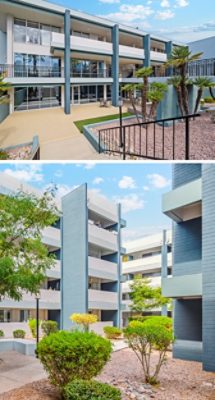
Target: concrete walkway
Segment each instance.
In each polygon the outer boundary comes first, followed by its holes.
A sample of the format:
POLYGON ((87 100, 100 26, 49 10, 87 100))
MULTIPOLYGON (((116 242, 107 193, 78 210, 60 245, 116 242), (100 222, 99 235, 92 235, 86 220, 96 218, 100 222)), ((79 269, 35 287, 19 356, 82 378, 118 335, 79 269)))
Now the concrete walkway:
MULTIPOLYGON (((20 112, 15 112, 0 124, 0 148, 32 141, 33 135, 38 135, 41 146, 41 160, 83 160, 108 159, 109 157, 105 155, 99 155, 84 136, 78 130, 74 123, 75 121, 109 115, 118 114, 118 109, 114 107, 106 108, 101 108, 98 103, 71 107, 71 115, 65 115, 62 108, 26 111, 20 112)), ((128 110, 125 107, 124 111, 128 110)))

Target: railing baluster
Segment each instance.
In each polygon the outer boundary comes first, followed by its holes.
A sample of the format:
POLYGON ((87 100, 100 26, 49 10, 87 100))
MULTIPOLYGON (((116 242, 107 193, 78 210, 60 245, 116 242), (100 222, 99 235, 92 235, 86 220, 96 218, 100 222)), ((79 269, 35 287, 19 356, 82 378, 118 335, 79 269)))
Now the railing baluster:
POLYGON ((173 160, 175 160, 175 120, 173 120, 173 160))
POLYGON ((153 140, 154 146, 154 150, 153 155, 154 153, 154 159, 155 157, 155 153, 156 155, 155 148, 156 134, 156 126, 155 121, 153 125, 154 125, 154 142, 153 140))
POLYGON ((163 120, 162 127, 162 158, 164 161, 165 151, 164 147, 165 133, 165 123, 163 120))

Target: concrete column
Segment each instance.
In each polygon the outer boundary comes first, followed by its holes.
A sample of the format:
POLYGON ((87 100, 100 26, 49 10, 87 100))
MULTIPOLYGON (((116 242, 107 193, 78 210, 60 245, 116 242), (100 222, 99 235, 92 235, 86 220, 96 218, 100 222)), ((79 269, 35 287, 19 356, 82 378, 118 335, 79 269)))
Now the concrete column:
MULTIPOLYGON (((165 44, 165 49, 167 56, 168 61, 171 57, 173 49, 173 42, 171 41, 167 42, 165 44)), ((173 67, 169 67, 167 70, 168 74, 168 76, 172 76, 173 74, 173 67)))
POLYGON ((64 67, 65 87, 65 104, 64 106, 65 114, 70 114, 71 112, 70 97, 70 66, 71 62, 70 55, 70 11, 66 9, 64 19, 64 28, 65 40, 64 61, 64 67))
POLYGON ((61 107, 64 108, 65 106, 65 89, 63 84, 61 87, 61 107))
POLYGON ((144 67, 150 67, 151 63, 151 38, 149 34, 148 34, 143 37, 143 43, 145 55, 144 63, 144 67))
POLYGON ((116 107, 118 106, 119 100, 119 27, 120 26, 116 25, 112 28, 112 37, 113 47, 112 66, 113 83, 112 92, 112 105, 116 107))
POLYGON ((121 213, 121 204, 118 204, 118 283, 117 281, 118 287, 118 305, 117 326, 120 327, 121 327, 121 306, 122 300, 121 281, 122 270, 121 255, 121 213))
POLYGON ((14 111, 14 93, 15 89, 13 88, 11 88, 9 92, 10 97, 9 112, 11 115, 14 111))
MULTIPOLYGON (((162 256, 161 274, 162 279, 163 278, 167 278, 168 274, 168 254, 167 237, 167 233, 165 229, 163 232, 163 237, 162 252, 161 250, 162 256)), ((162 306, 161 314, 164 316, 167 316, 168 314, 168 310, 167 305, 163 305, 165 306, 162 306)))
POLYGON ((14 64, 13 59, 13 18, 11 15, 7 15, 7 64, 12 65, 14 64))
POLYGON ((104 97, 103 95, 105 101, 106 99, 107 101, 107 85, 104 85, 104 97))

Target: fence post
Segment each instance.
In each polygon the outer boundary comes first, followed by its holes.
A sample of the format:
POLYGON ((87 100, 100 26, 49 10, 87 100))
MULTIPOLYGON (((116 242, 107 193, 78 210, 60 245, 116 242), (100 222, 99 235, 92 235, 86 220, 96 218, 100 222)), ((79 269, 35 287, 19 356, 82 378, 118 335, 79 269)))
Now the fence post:
POLYGON ((190 127, 189 118, 187 115, 185 118, 185 159, 188 160, 189 160, 190 152, 189 146, 190 144, 190 127))
POLYGON ((125 127, 123 127, 123 144, 122 142, 123 148, 123 160, 126 160, 126 138, 125 131, 125 127))

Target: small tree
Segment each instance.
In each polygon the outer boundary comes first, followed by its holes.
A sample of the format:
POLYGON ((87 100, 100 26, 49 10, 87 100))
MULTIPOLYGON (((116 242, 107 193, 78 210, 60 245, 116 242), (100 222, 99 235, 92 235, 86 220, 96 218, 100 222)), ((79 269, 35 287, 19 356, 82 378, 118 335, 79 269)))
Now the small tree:
POLYGON ((152 103, 149 115, 149 120, 154 120, 156 119, 158 104, 163 100, 164 94, 168 89, 168 85, 164 83, 154 82, 150 85, 150 89, 148 93, 148 100, 152 103))
POLYGON ((128 93, 129 99, 131 103, 133 109, 138 122, 139 124, 140 122, 139 113, 136 106, 135 101, 134 95, 134 91, 137 87, 137 85, 132 84, 128 84, 122 87, 122 91, 128 93))
POLYGON ((136 75, 137 78, 142 78, 143 80, 143 84, 139 85, 139 89, 141 90, 142 96, 142 116, 144 121, 148 120, 147 119, 147 106, 149 87, 149 77, 152 75, 153 71, 152 67, 143 67, 138 70, 135 75, 136 75))
POLYGON ((137 312, 142 313, 147 310, 149 310, 167 305, 169 301, 168 299, 163 297, 161 293, 161 287, 152 287, 150 279, 143 278, 139 275, 135 277, 135 278, 130 285, 131 292, 130 293, 130 297, 132 301, 131 310, 137 312))
POLYGON ((182 117, 184 113, 183 108, 183 102, 181 88, 181 78, 178 76, 176 76, 169 79, 168 80, 168 84, 173 86, 175 88, 177 95, 178 100, 178 104, 180 111, 182 117))
POLYGON ((70 319, 77 324, 82 326, 85 332, 88 332, 89 330, 90 325, 95 323, 98 321, 98 317, 94 314, 79 314, 75 313, 70 316, 70 319))
POLYGON ((42 242, 42 229, 54 224, 59 217, 58 211, 53 200, 53 193, 47 192, 39 197, 33 194, 18 192, 17 194, 8 196, 0 195, 0 301, 6 296, 19 302, 22 298, 24 290, 33 294, 37 294, 44 279, 46 271, 54 265, 54 257, 49 254, 49 250, 42 242))
MULTIPOLYGON (((28 325, 29 327, 33 338, 36 338, 36 333, 37 323, 36 319, 29 319, 28 321, 28 325)), ((41 325, 41 321, 39 319, 38 324, 39 322, 39 326, 41 325)))
POLYGON ((166 354, 169 347, 174 340, 173 335, 172 327, 167 324, 163 322, 159 323, 159 317, 152 317, 144 322, 132 321, 129 325, 124 331, 124 335, 130 348, 133 350, 137 357, 140 362, 143 369, 145 383, 155 384, 159 383, 158 378, 160 370, 162 366, 166 361, 166 354), (159 355, 157 363, 154 369, 152 368, 151 363, 151 356, 154 349, 157 350, 159 355))
POLYGON ((43 321, 41 325, 41 328, 43 332, 44 336, 48 336, 52 333, 56 333, 58 330, 58 325, 56 321, 48 320, 44 321, 43 321))

